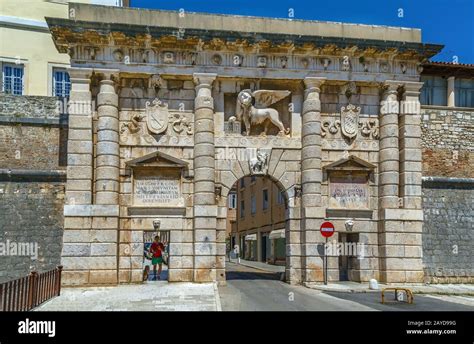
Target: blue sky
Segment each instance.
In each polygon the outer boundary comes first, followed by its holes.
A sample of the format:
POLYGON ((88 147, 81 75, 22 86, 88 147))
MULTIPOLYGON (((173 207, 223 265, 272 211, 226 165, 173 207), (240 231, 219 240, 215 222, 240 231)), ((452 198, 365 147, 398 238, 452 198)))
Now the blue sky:
POLYGON ((474 0, 308 0, 256 0, 252 1, 236 0, 131 0, 131 6, 144 8, 157 9, 178 10, 182 8, 186 11, 271 17, 288 18, 289 12, 293 9, 295 19, 317 20, 382 25, 410 27, 422 29, 423 42, 441 44, 445 45, 443 51, 431 60, 452 62, 456 55, 459 63, 474 63, 474 0), (403 16, 399 17, 400 9, 403 9, 403 16))

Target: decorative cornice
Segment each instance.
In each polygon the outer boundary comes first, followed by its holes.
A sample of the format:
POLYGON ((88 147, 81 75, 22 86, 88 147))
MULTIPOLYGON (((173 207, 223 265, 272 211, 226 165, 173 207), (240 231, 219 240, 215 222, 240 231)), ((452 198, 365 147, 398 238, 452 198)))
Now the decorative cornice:
POLYGON ((70 45, 76 45, 80 42, 98 44, 109 44, 110 39, 115 40, 118 45, 132 46, 131 42, 138 43, 144 47, 197 48, 206 48, 210 50, 214 47, 225 45, 229 49, 237 52, 257 49, 264 52, 297 53, 305 53, 314 52, 319 55, 326 55, 336 51, 341 56, 349 54, 382 54, 404 56, 408 58, 418 58, 422 60, 432 57, 442 49, 442 45, 405 42, 335 37, 265 33, 257 33, 230 31, 194 29, 187 29, 181 33, 177 34, 179 28, 137 25, 128 25, 117 23, 111 23, 93 22, 55 18, 46 18, 54 40, 59 52, 67 53, 70 45))

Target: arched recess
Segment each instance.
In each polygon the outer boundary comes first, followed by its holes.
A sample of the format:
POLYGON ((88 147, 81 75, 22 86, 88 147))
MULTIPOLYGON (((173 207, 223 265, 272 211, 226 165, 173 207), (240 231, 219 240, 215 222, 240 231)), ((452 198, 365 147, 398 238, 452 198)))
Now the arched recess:
MULTIPOLYGON (((271 153, 266 172, 256 176, 267 177, 276 184, 283 193, 287 206, 285 221, 286 251, 286 258, 285 281, 291 284, 298 284, 302 283, 302 238, 300 208, 300 188, 301 175, 300 170, 299 151, 291 150, 274 149, 271 153), (291 160, 283 160, 284 156, 291 156, 291 160)), ((226 235, 226 227, 228 196, 233 185, 242 178, 252 175, 248 166, 248 161, 242 160, 216 160, 216 185, 220 190, 220 194, 217 198, 218 211, 217 214, 217 275, 219 280, 225 281, 226 235)))

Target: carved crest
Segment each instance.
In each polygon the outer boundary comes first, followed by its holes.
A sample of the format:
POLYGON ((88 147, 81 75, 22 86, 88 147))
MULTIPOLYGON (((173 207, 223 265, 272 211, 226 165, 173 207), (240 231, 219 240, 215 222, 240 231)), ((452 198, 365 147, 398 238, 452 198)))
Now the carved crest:
POLYGON ((356 137, 358 132, 359 126, 359 116, 361 108, 351 104, 346 107, 341 107, 341 129, 344 136, 350 139, 356 137))
POLYGON ((146 108, 147 126, 150 132, 156 134, 160 134, 166 131, 168 124, 170 113, 169 115, 168 104, 164 103, 157 99, 156 99, 151 102, 146 102, 146 108))
POLYGON ((252 152, 256 155, 249 159, 249 165, 251 174, 254 175, 265 174, 267 170, 268 164, 269 155, 270 155, 268 151, 260 150, 262 149, 256 149, 258 150, 252 152))

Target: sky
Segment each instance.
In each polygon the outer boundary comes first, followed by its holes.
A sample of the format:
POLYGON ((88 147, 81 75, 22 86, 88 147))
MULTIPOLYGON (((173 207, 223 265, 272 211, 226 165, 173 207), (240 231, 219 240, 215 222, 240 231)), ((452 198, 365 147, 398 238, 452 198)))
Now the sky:
POLYGON ((251 1, 239 0, 130 0, 132 7, 155 9, 176 10, 184 9, 184 11, 282 18, 288 18, 292 13, 294 19, 330 21, 379 25, 398 26, 422 29, 422 39, 424 43, 432 43, 445 45, 444 49, 439 54, 432 58, 433 61, 443 61, 465 63, 474 63, 474 0, 292 0, 255 0, 251 1))

